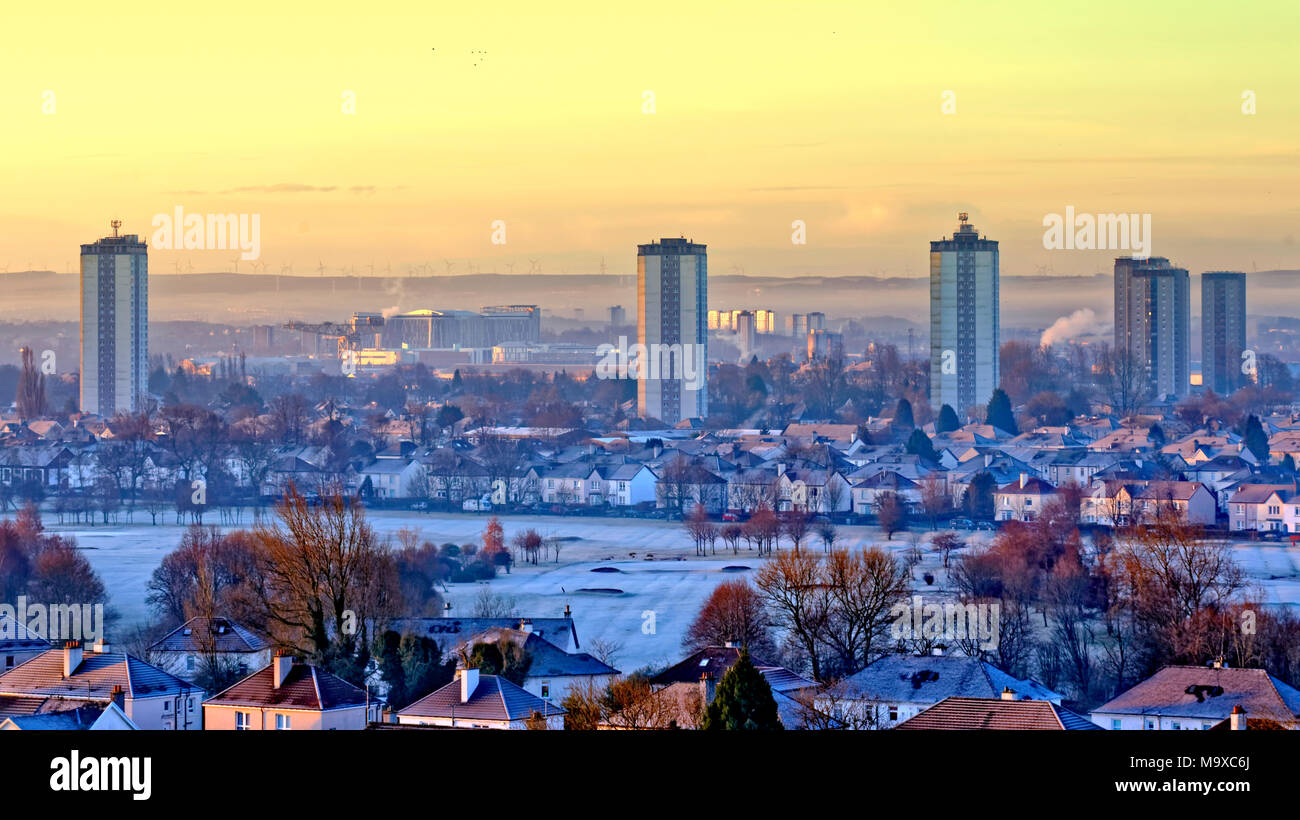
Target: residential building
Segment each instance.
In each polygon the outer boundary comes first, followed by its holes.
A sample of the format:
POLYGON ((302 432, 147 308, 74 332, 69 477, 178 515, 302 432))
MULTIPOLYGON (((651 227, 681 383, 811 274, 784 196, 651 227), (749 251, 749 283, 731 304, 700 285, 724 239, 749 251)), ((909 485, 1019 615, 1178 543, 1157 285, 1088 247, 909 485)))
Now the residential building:
POLYGON ((16 618, 7 614, 0 614, 0 671, 7 671, 52 649, 52 644, 41 636, 30 630, 27 625, 22 623, 16 618))
POLYGON ((1000 314, 998 242, 980 236, 962 212, 958 229, 952 237, 930 242, 930 273, 931 403, 936 410, 946 403, 961 413, 974 406, 987 404, 999 382, 1000 314))
POLYGON ((706 379, 707 371, 707 247, 684 238, 664 238, 657 242, 638 246, 638 343, 645 346, 651 364, 658 372, 637 380, 637 414, 643 418, 655 418, 670 424, 692 417, 708 416, 706 379))
POLYGON ((1064 696, 1031 679, 1019 679, 980 659, 946 654, 914 655, 897 653, 882 657, 843 681, 818 700, 819 706, 850 725, 885 729, 892 728, 947 698, 996 699, 1007 689, 1023 699, 1048 702, 1059 705, 1064 696))
POLYGON ((80 410, 109 418, 119 412, 135 412, 141 409, 147 388, 149 344, 148 337, 148 247, 137 235, 118 236, 119 221, 113 220, 113 235, 81 246, 80 295, 80 410))
POLYGON ((23 715, 0 716, 0 731, 29 730, 74 731, 131 731, 139 728, 125 714, 115 700, 101 706, 95 705, 80 706, 62 711, 23 715))
POLYGON ((1197 666, 1169 666, 1092 711, 1092 721, 1103 728, 1122 730, 1205 730, 1230 717, 1236 707, 1241 707, 1253 719, 1268 719, 1291 729, 1300 728, 1300 691, 1271 675, 1265 669, 1231 668, 1217 664, 1211 667, 1197 666))
POLYGON ((1021 473, 1018 480, 999 488, 995 495, 995 518, 1000 521, 1031 521, 1041 512, 1045 504, 1058 493, 1056 487, 1041 479, 1021 473))
POLYGON ((1246 348, 1246 274, 1238 272, 1206 272, 1201 275, 1201 367, 1203 388, 1221 395, 1228 395, 1253 379, 1244 372, 1243 352, 1246 348))
POLYGON ((64 711, 82 706, 105 708, 113 701, 138 728, 148 730, 199 730, 203 728, 203 715, 200 705, 205 693, 188 682, 144 661, 101 644, 87 650, 79 642, 69 641, 61 648, 51 649, 0 675, 0 715, 30 715, 64 711))
POLYGON ((1115 352, 1128 356, 1120 367, 1133 369, 1132 385, 1140 386, 1145 395, 1129 397, 1133 399, 1181 398, 1188 394, 1190 387, 1190 280, 1186 269, 1173 267, 1167 258, 1136 259, 1129 257, 1119 257, 1114 266, 1115 310, 1115 352))
POLYGON ((1004 692, 1003 697, 996 699, 953 697, 947 698, 895 727, 899 730, 1096 730, 1100 728, 1081 715, 1075 713, 1056 703, 1015 699, 1014 693, 1004 692))
POLYGON ((522 730, 538 724, 550 730, 563 729, 564 709, 548 699, 538 697, 499 675, 484 675, 477 669, 457 669, 455 680, 395 713, 398 723, 403 725, 477 729, 522 730))
POLYGON ((526 675, 519 685, 526 691, 542 699, 561 704, 571 690, 589 685, 600 692, 620 674, 618 670, 586 653, 569 653, 534 632, 532 622, 523 618, 516 628, 492 627, 461 642, 454 654, 469 653, 475 644, 484 643, 500 645, 501 641, 513 644, 525 653, 529 661, 526 675))
POLYGON ((379 703, 370 699, 367 692, 316 666, 299 662, 290 654, 277 654, 268 665, 203 702, 204 724, 207 730, 363 730, 369 721, 379 719, 379 703))
POLYGON ((202 672, 205 662, 212 662, 232 669, 241 677, 272 662, 272 646, 267 638, 226 617, 195 617, 188 620, 151 645, 150 656, 156 659, 159 667, 179 677, 190 680, 202 672))

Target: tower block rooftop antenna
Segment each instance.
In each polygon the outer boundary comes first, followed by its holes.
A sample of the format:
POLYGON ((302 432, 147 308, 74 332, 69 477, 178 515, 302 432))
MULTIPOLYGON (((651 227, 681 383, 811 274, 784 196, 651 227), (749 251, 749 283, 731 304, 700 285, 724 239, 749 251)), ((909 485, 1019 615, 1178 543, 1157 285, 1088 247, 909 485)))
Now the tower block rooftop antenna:
POLYGON ((111 220, 111 225, 113 232, 113 237, 117 239, 119 235, 118 231, 122 224, 121 220, 117 219, 111 220))

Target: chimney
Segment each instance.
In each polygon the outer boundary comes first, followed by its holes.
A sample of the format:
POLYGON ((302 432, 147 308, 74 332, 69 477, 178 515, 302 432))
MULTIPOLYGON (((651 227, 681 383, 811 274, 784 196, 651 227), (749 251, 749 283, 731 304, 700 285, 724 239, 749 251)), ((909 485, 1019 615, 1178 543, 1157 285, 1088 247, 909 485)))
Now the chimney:
POLYGON ((285 651, 278 651, 273 659, 273 687, 278 690, 285 681, 292 670, 295 662, 294 656, 285 651))
POLYGON ((1001 700, 1008 701, 1014 701, 1019 699, 1018 695, 1008 687, 1004 687, 1001 693, 1001 700))
POLYGON ((700 695, 705 705, 712 703, 716 693, 716 686, 714 676, 707 671, 701 674, 700 683, 700 695))
POLYGON ((112 647, 101 638, 95 641, 91 647, 91 651, 98 654, 104 654, 109 652, 112 647))
POLYGON ((938 657, 943 656, 945 650, 943 645, 935 645, 931 650, 931 655, 938 657))
POLYGON ((726 648, 734 648, 734 645, 735 646, 733 641, 728 640, 724 642, 725 649, 726 648))
POLYGON ((784 475, 786 468, 785 462, 778 462, 776 466, 777 466, 777 475, 779 476, 784 475))
POLYGON ((570 605, 566 604, 564 612, 564 617, 571 620, 572 618, 571 610, 570 605))
POLYGON ((120 685, 115 685, 111 691, 111 699, 113 703, 117 705, 119 709, 125 709, 124 696, 124 691, 120 685))
POLYGON ((1230 715, 1230 730, 1235 731, 1247 730, 1248 729, 1246 712, 1240 704, 1235 705, 1230 715))
POLYGON ((1025 487, 1028 481, 1028 474, 1023 472, 1019 476, 1019 485, 1022 490, 1025 487))
POLYGON ((478 686, 480 673, 477 668, 457 669, 456 676, 460 683, 460 703, 467 703, 478 686))
POLYGON ((1213 664, 1213 668, 1219 669, 1226 668, 1227 666, 1222 655, 1215 658, 1213 664))
POLYGON ((533 633, 533 625, 530 619, 522 618, 518 628, 525 633, 533 633))
POLYGON ((70 678, 81 664, 83 655, 82 647, 80 641, 69 641, 65 643, 63 650, 63 678, 70 678))

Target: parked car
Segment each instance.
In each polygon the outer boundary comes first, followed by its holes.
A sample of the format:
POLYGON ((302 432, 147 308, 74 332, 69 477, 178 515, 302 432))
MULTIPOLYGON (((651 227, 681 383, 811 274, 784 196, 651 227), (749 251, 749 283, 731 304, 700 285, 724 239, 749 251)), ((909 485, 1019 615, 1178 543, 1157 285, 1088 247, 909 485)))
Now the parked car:
POLYGON ((974 523, 971 519, 963 518, 952 519, 951 525, 953 529, 970 530, 976 529, 974 523))
POLYGON ((996 527, 994 523, 989 521, 980 521, 975 524, 975 529, 983 531, 996 531, 996 527))
POLYGON ((462 510, 467 511, 492 511, 491 495, 485 494, 478 498, 473 498, 465 500, 462 505, 462 510))

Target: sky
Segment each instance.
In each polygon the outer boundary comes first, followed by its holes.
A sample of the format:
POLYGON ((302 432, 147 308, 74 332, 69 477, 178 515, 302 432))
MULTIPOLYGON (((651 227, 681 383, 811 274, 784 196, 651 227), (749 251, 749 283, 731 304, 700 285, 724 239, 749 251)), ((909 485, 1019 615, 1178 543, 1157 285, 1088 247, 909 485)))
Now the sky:
MULTIPOLYGON (((1044 249, 1044 216, 1063 212, 1151 214, 1152 251, 1192 270, 1300 268, 1300 75, 1292 51, 1300 36, 1300 6, 1286 2, 1190 7, 1184 3, 660 3, 638 7, 612 3, 222 3, 197 9, 174 2, 32 4, 7 9, 0 60, 0 270, 76 271, 78 245, 109 233, 109 219, 122 219, 124 232, 153 237, 155 215, 229 213, 259 216, 260 256, 237 270, 466 273, 626 273, 635 269, 635 244, 679 234, 710 245, 710 273, 925 276, 929 241, 952 232, 959 210, 1000 246, 1003 274, 1087 274, 1109 270, 1115 251, 1044 249), (792 242, 799 220, 807 243, 792 242)), ((238 251, 152 249, 154 274, 233 270, 238 251)))

